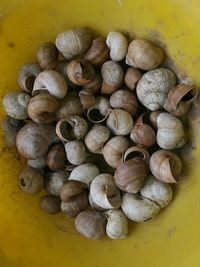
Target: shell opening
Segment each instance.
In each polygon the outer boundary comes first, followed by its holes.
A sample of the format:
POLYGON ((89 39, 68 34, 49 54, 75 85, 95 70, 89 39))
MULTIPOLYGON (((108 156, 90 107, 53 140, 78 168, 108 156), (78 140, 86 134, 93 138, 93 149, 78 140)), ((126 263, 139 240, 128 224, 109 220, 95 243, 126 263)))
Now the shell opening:
POLYGON ((197 90, 195 89, 193 89, 191 90, 183 96, 181 100, 185 102, 186 102, 194 98, 195 96, 196 98, 197 90))
POLYGON ((36 77, 32 75, 30 76, 28 76, 25 81, 25 85, 27 89, 27 90, 31 92, 33 89, 34 84, 35 80, 36 77))
POLYGON ((146 111, 142 116, 142 120, 144 124, 148 124, 149 125, 150 124, 149 115, 146 111))
POLYGON ((140 159, 145 160, 145 156, 144 153, 143 153, 139 151, 133 151, 127 155, 125 159, 125 161, 135 158, 133 159, 140 159))
POLYGON ((74 135, 73 127, 72 126, 69 122, 65 121, 63 121, 60 126, 60 132, 64 139, 65 138, 67 140, 72 141, 76 139, 74 135))
POLYGON ((106 117, 102 115, 99 110, 94 108, 95 109, 91 109, 89 112, 88 116, 91 121, 98 122, 102 121, 102 120, 106 117))
POLYGON ((24 187, 26 186, 25 179, 24 178, 20 178, 20 182, 19 180, 21 186, 24 187))

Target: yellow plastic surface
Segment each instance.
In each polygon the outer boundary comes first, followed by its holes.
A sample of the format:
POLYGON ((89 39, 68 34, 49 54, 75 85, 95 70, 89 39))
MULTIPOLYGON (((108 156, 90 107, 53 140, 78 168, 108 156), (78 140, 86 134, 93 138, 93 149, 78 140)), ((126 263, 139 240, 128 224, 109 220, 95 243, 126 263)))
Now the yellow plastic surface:
MULTIPOLYGON (((177 187, 173 203, 152 221, 141 224, 130 223, 130 229, 129 236, 126 240, 112 241, 107 238, 101 241, 90 241, 80 236, 74 231, 73 220, 67 218, 63 215, 51 216, 44 213, 38 207, 39 196, 30 196, 20 192, 17 186, 17 179, 21 166, 21 162, 15 150, 6 148, 3 139, 3 134, 1 131, 0 136, 0 267, 42 267, 51 266, 62 267, 66 266, 73 267, 123 267, 169 267, 200 267, 200 241, 200 179, 199 175, 200 167, 198 163, 200 150, 194 152, 196 161, 192 160, 188 163, 192 168, 189 176, 183 179, 177 187)), ((74 0, 0 0, 0 102, 5 93, 10 90, 18 90, 16 79, 18 68, 26 62, 34 61, 37 48, 42 42, 55 40, 56 35, 60 32, 76 26, 90 26, 96 33, 105 34, 111 30, 122 30, 133 36, 144 37, 156 42, 164 43, 167 51, 177 64, 185 70, 198 86, 200 83, 200 18, 199 14, 200 4, 199 0, 167 0, 163 1, 155 0, 82 0, 78 1, 74 0)), ((4 115, 1 107, 0 115, 1 119, 4 115)))

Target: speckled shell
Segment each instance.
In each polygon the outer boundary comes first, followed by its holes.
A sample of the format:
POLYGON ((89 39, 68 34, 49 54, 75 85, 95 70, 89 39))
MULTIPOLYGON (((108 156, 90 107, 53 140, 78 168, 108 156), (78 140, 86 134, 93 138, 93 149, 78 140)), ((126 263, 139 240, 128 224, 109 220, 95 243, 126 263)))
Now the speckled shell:
POLYGON ((144 74, 140 80, 139 81, 136 88, 137 95, 141 103, 147 108, 152 111, 158 110, 159 109, 163 107, 165 100, 170 89, 175 86, 176 82, 176 77, 174 73, 171 70, 163 68, 159 68, 159 69, 152 70, 144 74))

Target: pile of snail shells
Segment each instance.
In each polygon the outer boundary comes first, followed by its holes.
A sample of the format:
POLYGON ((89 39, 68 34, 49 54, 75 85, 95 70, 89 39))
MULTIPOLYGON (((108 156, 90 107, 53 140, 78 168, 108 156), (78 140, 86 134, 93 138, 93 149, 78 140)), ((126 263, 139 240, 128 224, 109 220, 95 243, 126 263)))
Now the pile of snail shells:
POLYGON ((67 216, 75 218, 75 229, 84 236, 91 239, 100 239, 106 234, 112 239, 121 239, 126 237, 128 233, 128 219, 137 222, 144 222, 153 218, 172 201, 173 193, 171 184, 178 182, 182 169, 181 159, 174 151, 183 146, 187 141, 182 121, 182 117, 189 109, 192 103, 196 100, 198 93, 197 89, 193 86, 185 84, 178 84, 176 74, 169 69, 161 67, 165 57, 163 50, 148 41, 140 39, 135 39, 130 42, 124 34, 117 31, 111 32, 105 38, 101 36, 94 37, 90 29, 81 27, 65 31, 59 34, 54 43, 45 43, 38 49, 36 62, 23 65, 19 71, 17 79, 21 92, 10 92, 3 98, 3 106, 8 116, 3 123, 6 139, 9 145, 15 144, 20 154, 28 162, 19 176, 18 185, 24 193, 33 194, 45 189, 47 194, 40 199, 40 208, 50 214, 56 214, 61 211, 67 216))

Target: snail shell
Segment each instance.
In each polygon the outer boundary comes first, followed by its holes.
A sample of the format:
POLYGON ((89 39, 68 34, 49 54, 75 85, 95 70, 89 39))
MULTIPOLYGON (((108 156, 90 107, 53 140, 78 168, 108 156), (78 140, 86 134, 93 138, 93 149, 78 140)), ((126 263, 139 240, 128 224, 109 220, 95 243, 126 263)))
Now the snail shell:
POLYGON ((56 129, 56 133, 57 135, 60 139, 61 140, 65 142, 70 141, 82 139, 86 134, 88 129, 88 126, 86 120, 79 116, 75 115, 69 115, 64 119, 62 119, 57 122, 56 129))
POLYGON ((150 162, 150 169, 153 175, 159 180, 166 183, 177 183, 178 179, 178 177, 181 173, 182 169, 182 163, 179 157, 173 152, 165 150, 159 150, 155 152, 151 155, 150 162))
POLYGON ((161 111, 154 111, 150 113, 149 119, 154 128, 157 129, 157 120, 158 116, 163 112, 161 111))
POLYGON ((61 209, 60 208, 60 198, 56 196, 48 195, 43 196, 40 200, 40 208, 44 211, 50 214, 55 214, 59 213, 61 209))
POLYGON ((54 70, 46 70, 42 72, 36 77, 34 84, 33 91, 32 93, 34 97, 39 91, 40 92, 44 90, 48 91, 51 95, 58 99, 60 99, 64 98, 67 93, 68 89, 68 86, 63 76, 58 72, 54 70))
POLYGON ((107 61, 102 65, 101 70, 101 72, 103 80, 101 92, 103 94, 110 94, 114 92, 122 86, 124 75, 124 71, 122 67, 119 63, 113 62, 115 61, 109 60, 111 61, 107 61))
POLYGON ((65 168, 66 162, 66 158, 64 146, 61 144, 56 144, 52 146, 48 152, 46 161, 49 168, 49 169, 54 170, 64 170, 65 168))
POLYGON ((3 106, 6 113, 11 117, 18 120, 23 120, 28 118, 28 113, 27 109, 29 101, 30 101, 30 97, 27 93, 23 92, 9 92, 3 99, 3 106))
POLYGON ((134 116, 137 112, 138 108, 138 104, 137 99, 133 93, 127 90, 121 89, 122 90, 118 90, 111 95, 110 100, 110 104, 112 108, 118 109, 122 109, 130 113, 131 116, 134 116))
POLYGON ((133 67, 129 67, 126 72, 125 74, 124 81, 126 85, 128 88, 129 89, 133 91, 135 90, 137 83, 142 77, 142 73, 137 69, 133 67))
POLYGON ((106 39, 103 37, 97 37, 92 41, 92 45, 91 46, 84 56, 84 60, 88 61, 89 62, 93 65, 96 66, 100 66, 108 59, 109 55, 109 49, 106 44, 106 39))
POLYGON ((67 96, 61 100, 59 104, 60 104, 60 106, 56 113, 57 120, 58 119, 63 119, 69 115, 77 115, 81 116, 83 113, 83 108, 82 106, 79 98, 74 96, 67 96))
POLYGON ((135 194, 125 193, 122 198, 122 204, 121 206, 122 210, 127 217, 131 220, 137 222, 144 222, 151 219, 156 216, 159 212, 160 211, 160 207, 152 201, 148 199, 143 198, 136 195, 135 194))
POLYGON ((110 132, 108 128, 104 126, 96 124, 97 125, 94 125, 92 129, 88 132, 85 138, 85 144, 88 150, 93 153, 102 154, 103 147, 106 142, 109 138, 110 136, 110 132))
POLYGON ((72 82, 70 80, 67 73, 67 66, 69 65, 69 61, 65 60, 60 60, 62 61, 59 61, 55 69, 55 70, 61 74, 62 74, 65 79, 67 83, 70 88, 75 88, 73 89, 77 88, 77 85, 76 85, 72 82))
POLYGON ((147 163, 139 158, 135 158, 133 159, 127 160, 119 165, 115 172, 114 176, 117 187, 124 191, 131 193, 136 193, 140 190, 144 183, 144 179, 147 175, 149 170, 147 163))
POLYGON ((41 68, 44 70, 47 69, 55 69, 58 63, 58 51, 55 45, 54 44, 49 42, 50 43, 45 43, 42 45, 40 47, 37 53, 37 59, 41 68))
POLYGON ((43 187, 44 183, 44 178, 42 174, 39 170, 34 169, 27 165, 21 172, 19 178, 19 186, 22 191, 29 194, 35 194, 41 191, 43 187))
POLYGON ((171 88, 175 86, 176 82, 176 78, 174 73, 171 70, 163 68, 159 68, 159 69, 152 70, 145 73, 139 81, 136 88, 137 95, 141 103, 147 108, 152 111, 158 110, 158 109, 163 107, 165 101, 168 93, 171 88))
POLYGON ((158 127, 157 134, 157 142, 160 147, 164 149, 170 150, 181 147, 185 144, 186 140, 182 123, 179 119, 168 113, 160 113, 157 118, 157 129, 158 127))
POLYGON ((173 115, 176 116, 181 116, 186 113, 189 109, 191 105, 197 98, 198 94, 198 90, 193 86, 185 84, 180 84, 176 86, 169 91, 167 98, 164 104, 164 108, 173 115))
POLYGON ((85 237, 91 239, 100 239, 104 236, 105 232, 106 224, 106 220, 104 214, 100 212, 96 211, 95 211, 85 210, 87 211, 83 211, 80 213, 78 215, 75 219, 75 227, 78 232, 85 237))
POLYGON ((69 141, 65 144, 65 148, 67 159, 71 164, 75 165, 79 165, 86 161, 86 150, 84 145, 82 141, 78 140, 74 140, 76 141, 69 141))
POLYGON ((29 93, 31 93, 33 89, 34 83, 36 78, 42 70, 38 64, 34 63, 29 63, 24 65, 20 68, 18 76, 17 81, 20 87, 20 88, 29 93))
POLYGON ((50 125, 41 125, 34 123, 30 123, 21 128, 17 135, 16 143, 18 150, 21 155, 27 159, 35 159, 43 157, 47 152, 49 147, 51 144, 56 138, 55 131, 55 127, 50 125))
POLYGON ((151 200, 156 203, 156 204, 162 208, 163 208, 169 205, 169 204, 172 200, 173 193, 172 189, 170 185, 162 182, 156 179, 151 175, 146 178, 146 181, 144 185, 140 191, 141 196, 144 198, 151 200))
POLYGON ((114 135, 120 135, 124 136, 129 134, 131 131, 133 127, 133 120, 130 114, 127 112, 121 109, 111 109, 107 120, 106 123, 107 126, 111 131, 114 135))
POLYGON ((81 27, 79 28, 75 28, 61 33, 57 36, 56 41, 56 46, 58 50, 62 53, 65 58, 69 60, 75 57, 75 56, 79 56, 81 55, 90 47, 92 39, 92 34, 90 30, 87 28, 81 27))
POLYGON ((90 188, 90 193, 93 200, 97 205, 105 209, 119 208, 121 204, 121 197, 119 189, 116 187, 113 176, 109 174, 104 173, 95 177, 92 181, 90 188))
POLYGON ((143 114, 139 116, 134 125, 131 131, 130 137, 135 143, 145 147, 149 147, 153 145, 156 141, 156 135, 154 130, 151 126, 147 124, 145 120, 147 115, 147 113, 143 113, 143 114))
POLYGON ((11 147, 16 145, 16 138, 19 131, 24 125, 25 124, 24 121, 20 120, 17 120, 10 117, 6 117, 2 122, 2 127, 4 131, 4 136, 6 144, 7 145, 11 147))
POLYGON ((140 39, 135 39, 130 43, 128 48, 128 52, 126 56, 126 64, 130 65, 131 66, 145 70, 151 70, 156 68, 161 64, 164 59, 164 54, 162 49, 155 46, 151 43, 147 41, 140 39))
POLYGON ((121 136, 116 136, 112 138, 105 144, 105 145, 103 149, 103 154, 104 158, 108 165, 112 167, 113 168, 117 168, 119 165, 123 160, 123 153, 127 150, 129 146, 129 142, 128 141, 125 137, 121 136))
POLYGON ((84 89, 80 91, 79 94, 80 100, 84 110, 86 110, 95 105, 95 98, 91 91, 88 89, 84 89))
POLYGON ((88 109, 87 114, 87 119, 93 123, 100 123, 106 120, 109 114, 110 110, 110 105, 108 99, 104 97, 100 96, 95 99, 96 102, 95 105, 88 109))
POLYGON ((48 124, 54 121, 56 121, 56 118, 55 113, 59 107, 59 103, 58 102, 54 97, 47 93, 43 93, 36 95, 30 99, 30 101, 28 105, 28 114, 31 119, 35 122, 37 123, 41 123, 48 124))
POLYGON ((113 209, 106 211, 107 223, 106 228, 106 232, 108 236, 112 239, 123 239, 127 237, 128 229, 128 221, 126 217, 123 212, 119 209, 113 209))
POLYGON ((69 180, 73 180, 81 182, 87 185, 88 186, 95 177, 100 174, 98 167, 95 165, 91 163, 86 163, 82 164, 73 169, 70 175, 69 180))
POLYGON ((87 89, 91 91, 93 95, 94 94, 95 95, 99 94, 100 90, 102 86, 102 77, 100 73, 96 73, 94 80, 90 83, 84 86, 83 85, 83 89, 87 89))
POLYGON ((117 62, 122 60, 125 58, 128 48, 128 43, 127 39, 122 33, 115 31, 113 32, 109 32, 108 36, 107 37, 106 42, 110 50, 110 57, 112 60, 117 62))
POLYGON ((74 180, 70 181, 68 180, 62 187, 60 191, 60 197, 63 202, 69 201, 68 200, 72 197, 78 195, 81 193, 82 193, 83 189, 83 184, 81 182, 77 181, 72 181, 74 180))
POLYGON ((131 147, 130 147, 124 152, 123 159, 124 162, 128 160, 137 159, 137 160, 141 160, 145 161, 148 166, 149 166, 149 162, 150 158, 149 152, 144 148, 140 146, 136 145, 131 147))
POLYGON ((88 197, 86 192, 84 190, 83 192, 79 194, 72 197, 66 201, 65 202, 61 202, 61 211, 67 216, 71 217, 75 217, 82 211, 87 208, 88 204, 88 197))
POLYGON ((77 59, 70 62, 67 66, 67 74, 70 81, 79 86, 83 86, 91 83, 95 78, 95 71, 91 64, 88 62, 82 60, 77 59))
POLYGON ((91 195, 90 193, 88 198, 90 206, 94 209, 98 211, 105 211, 105 209, 97 205, 94 201, 91 196, 91 195))

